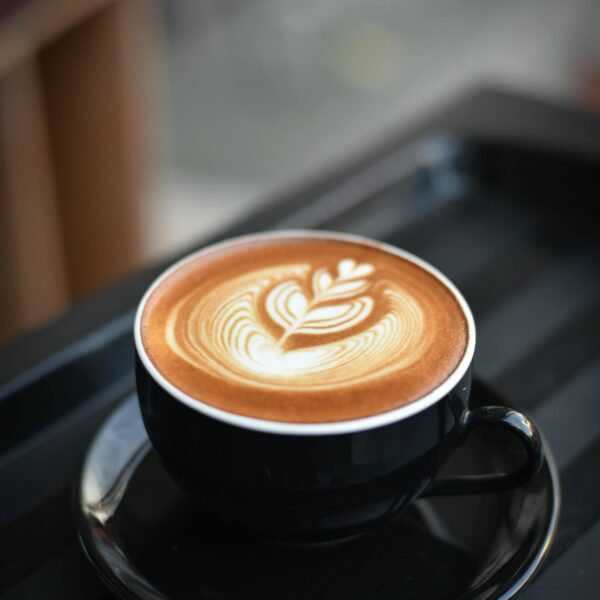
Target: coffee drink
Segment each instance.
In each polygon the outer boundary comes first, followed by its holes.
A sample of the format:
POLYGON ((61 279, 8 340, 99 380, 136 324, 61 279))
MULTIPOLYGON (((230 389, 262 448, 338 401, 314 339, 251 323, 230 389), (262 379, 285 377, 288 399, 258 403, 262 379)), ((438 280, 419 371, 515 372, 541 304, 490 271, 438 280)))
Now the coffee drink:
POLYGON ((265 539, 292 544, 341 540, 386 522, 390 516, 424 493, 460 494, 508 489, 529 480, 543 464, 540 433, 527 417, 508 407, 469 405, 476 328, 467 302, 443 275, 423 261, 394 247, 355 236, 325 232, 295 231, 248 235, 212 246, 184 259, 160 276, 140 301, 135 320, 136 378, 140 410, 150 441, 171 476, 202 510, 265 539), (475 428, 494 425, 510 430, 526 448, 527 462, 510 472, 460 476, 433 481, 443 463, 475 428))
POLYGON ((442 384, 457 368, 468 346, 469 330, 465 314, 455 293, 443 280, 418 261, 385 245, 336 235, 291 233, 243 238, 206 249, 173 268, 151 290, 141 316, 141 337, 144 349, 156 370, 175 387, 199 402, 233 413, 272 421, 299 423, 322 423, 349 420, 382 413, 416 401, 442 384))

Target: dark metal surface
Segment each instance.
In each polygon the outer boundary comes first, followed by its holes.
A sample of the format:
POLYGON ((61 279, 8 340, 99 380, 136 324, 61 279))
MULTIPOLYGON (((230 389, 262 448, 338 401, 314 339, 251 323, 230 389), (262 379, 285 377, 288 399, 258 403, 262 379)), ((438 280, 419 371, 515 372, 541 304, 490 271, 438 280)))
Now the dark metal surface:
MULTIPOLYGON (((480 599, 495 595, 504 599, 512 598, 534 575, 547 554, 556 531, 560 500, 558 473, 548 446, 542 471, 526 485, 514 488, 509 492, 440 499, 422 499, 378 528, 348 542, 308 547, 264 544, 235 528, 221 526, 180 491, 168 475, 147 439, 135 394, 114 412, 96 436, 84 463, 75 510, 77 526, 87 555, 108 585, 125 598, 144 600, 203 597, 228 598, 256 597, 266 598, 375 598, 480 599)), ((486 429, 473 433, 445 470, 446 474, 510 468, 516 460, 508 433, 486 429)), ((499 400, 476 381, 472 393, 472 406, 499 404, 499 400)))
MULTIPOLYGON (((278 227, 320 227, 360 233, 393 243, 422 256, 449 275, 464 293, 474 311, 479 333, 474 373, 512 403, 531 412, 554 448, 563 486, 563 510, 555 544, 539 577, 523 593, 524 599, 597 598, 600 594, 600 571, 593 567, 600 541, 600 407, 597 400, 600 381, 600 286, 597 223, 592 217, 599 191, 600 147, 600 119, 583 113, 497 93, 487 92, 467 97, 402 139, 394 139, 306 187, 283 195, 270 207, 219 237, 278 227)), ((132 312, 144 289, 163 267, 163 263, 96 295, 52 324, 0 350, 0 598, 105 598, 108 594, 79 551, 68 504, 70 489, 90 439, 102 420, 133 387, 132 312)))

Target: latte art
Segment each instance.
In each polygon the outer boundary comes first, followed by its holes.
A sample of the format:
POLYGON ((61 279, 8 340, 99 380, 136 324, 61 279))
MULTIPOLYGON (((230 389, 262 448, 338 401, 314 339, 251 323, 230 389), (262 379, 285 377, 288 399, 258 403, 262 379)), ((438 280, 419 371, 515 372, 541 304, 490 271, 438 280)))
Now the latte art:
POLYGON ((379 245, 311 235, 304 237, 274 235, 239 241, 202 252, 173 270, 151 291, 141 315, 141 340, 151 362, 172 385, 200 402, 234 413, 270 420, 293 422, 322 422, 352 419, 387 411, 420 398, 445 380, 458 365, 467 345, 467 326, 463 311, 452 291, 438 278, 414 262, 379 245))
POLYGON ((232 278, 206 294, 195 289, 178 303, 169 314, 166 330, 166 342, 176 354, 197 368, 214 370, 224 376, 256 384, 284 388, 307 388, 349 383, 381 374, 389 369, 398 369, 417 361, 429 343, 424 328, 424 314, 417 301, 396 283, 378 279, 374 266, 347 258, 339 261, 335 274, 322 267, 312 270, 310 265, 281 265, 232 278), (376 303, 383 304, 375 321, 371 319, 376 303))
MULTIPOLYGON (((344 259, 338 265, 338 273, 335 280, 325 268, 317 269, 312 276, 312 296, 307 298, 299 281, 292 279, 277 285, 269 292, 266 302, 268 315, 283 328, 283 334, 277 343, 281 347, 291 335, 302 333, 313 334, 325 334, 345 330, 365 319, 371 311, 374 302, 369 296, 355 297, 368 289, 371 283, 359 277, 371 274, 374 268, 371 264, 358 265, 351 259, 344 259), (349 300, 340 304, 335 301, 349 300)), ((309 265, 297 268, 299 272, 308 271, 309 265)))

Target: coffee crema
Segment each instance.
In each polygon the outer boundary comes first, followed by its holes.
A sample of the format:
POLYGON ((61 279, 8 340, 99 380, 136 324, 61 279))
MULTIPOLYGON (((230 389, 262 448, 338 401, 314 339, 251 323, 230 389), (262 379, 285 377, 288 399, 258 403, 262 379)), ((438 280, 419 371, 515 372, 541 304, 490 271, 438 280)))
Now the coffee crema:
POLYGON ((304 423, 333 422, 359 418, 385 412, 417 400, 439 386, 457 369, 468 343, 468 325, 463 311, 452 291, 429 271, 379 245, 340 238, 300 235, 245 238, 201 252, 171 272, 152 291, 144 307, 141 320, 142 343, 153 365, 169 382, 194 399, 232 413, 274 421, 304 423))

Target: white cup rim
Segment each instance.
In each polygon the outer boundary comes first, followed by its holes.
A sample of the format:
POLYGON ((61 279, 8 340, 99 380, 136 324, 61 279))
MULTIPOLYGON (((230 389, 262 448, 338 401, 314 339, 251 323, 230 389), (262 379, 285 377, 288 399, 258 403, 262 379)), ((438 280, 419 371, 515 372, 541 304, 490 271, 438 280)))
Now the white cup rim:
POLYGON ((460 382, 472 363, 476 340, 476 331, 473 316, 465 299, 453 283, 440 271, 422 259, 411 253, 388 244, 370 239, 359 235, 319 230, 302 230, 294 229, 247 234, 209 245, 184 257, 165 270, 150 286, 139 303, 134 324, 134 337, 137 354, 148 374, 168 394, 192 409, 216 420, 245 429, 274 434, 293 435, 329 435, 359 432, 387 425, 403 420, 423 411, 443 398, 460 382), (273 421, 229 412, 206 403, 188 395, 165 378, 151 361, 143 345, 141 333, 141 320, 146 303, 153 292, 166 278, 186 264, 202 256, 233 246, 266 239, 283 239, 305 237, 355 243, 380 249, 409 261, 428 272, 441 282, 454 295, 467 321, 468 335, 467 346, 461 360, 449 376, 435 388, 420 398, 407 404, 385 412, 349 420, 317 423, 304 423, 273 421))

